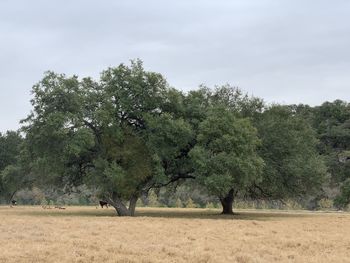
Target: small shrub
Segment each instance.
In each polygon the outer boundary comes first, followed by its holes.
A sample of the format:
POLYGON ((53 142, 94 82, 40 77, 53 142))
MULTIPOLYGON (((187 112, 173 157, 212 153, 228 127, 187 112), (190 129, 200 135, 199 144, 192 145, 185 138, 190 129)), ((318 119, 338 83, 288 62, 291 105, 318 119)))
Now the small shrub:
POLYGON ((299 204, 299 203, 294 200, 289 199, 289 201, 288 199, 285 203, 285 209, 290 210, 300 210, 304 208, 299 204))
POLYGON ((154 191, 150 191, 149 195, 148 196, 148 206, 153 207, 158 207, 159 205, 158 198, 155 192, 154 191))
POLYGON ((333 208, 333 201, 327 198, 322 198, 324 199, 319 200, 318 205, 319 206, 321 210, 328 210, 332 208, 333 208))
POLYGON ((214 209, 215 207, 213 203, 212 202, 208 202, 206 205, 206 208, 210 209, 214 209))
POLYGON ((189 198, 186 203, 186 208, 195 208, 196 206, 191 198, 189 198))
POLYGON ((175 207, 180 208, 184 207, 183 206, 183 204, 180 198, 177 198, 176 202, 175 203, 175 207))

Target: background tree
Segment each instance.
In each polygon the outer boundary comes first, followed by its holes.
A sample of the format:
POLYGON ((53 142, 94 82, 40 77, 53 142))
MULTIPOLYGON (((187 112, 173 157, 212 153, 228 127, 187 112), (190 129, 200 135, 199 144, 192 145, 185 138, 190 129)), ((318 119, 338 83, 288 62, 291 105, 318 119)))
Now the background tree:
POLYGON ((321 106, 317 106, 312 109, 312 115, 309 119, 317 133, 320 142, 318 146, 320 154, 324 157, 330 176, 330 181, 326 187, 326 198, 334 198, 336 194, 335 202, 337 207, 345 207, 348 203, 348 182, 350 178, 350 106, 347 102, 339 100, 332 102, 324 102, 321 106))
POLYGON ((207 188, 210 194, 215 195, 219 198, 223 207, 223 214, 233 214, 232 207, 234 197, 241 191, 245 191, 253 182, 261 180, 261 170, 263 166, 263 161, 257 154, 256 150, 259 143, 256 130, 251 124, 249 120, 237 117, 233 112, 224 107, 210 109, 207 117, 204 121, 200 123, 197 139, 197 144, 191 151, 191 155, 194 163, 196 179, 207 188))
POLYGON ((23 139, 17 131, 8 131, 4 134, 0 134, 0 171, 4 169, 5 167, 9 165, 14 164, 17 162, 21 148, 21 145, 23 141, 23 139))
POLYGON ((0 198, 2 198, 8 203, 10 203, 17 191, 21 189, 30 185, 28 166, 26 159, 24 144, 24 140, 18 131, 9 131, 2 135, 0 132, 0 198))
POLYGON ((326 173, 326 167, 322 159, 317 150, 318 141, 315 133, 306 120, 297 115, 288 107, 275 105, 268 108, 260 117, 256 125, 258 129, 262 144, 259 150, 259 155, 263 158, 265 165, 261 182, 254 184, 252 191, 252 196, 262 196, 266 198, 280 199, 300 197, 319 191, 325 179, 326 173))

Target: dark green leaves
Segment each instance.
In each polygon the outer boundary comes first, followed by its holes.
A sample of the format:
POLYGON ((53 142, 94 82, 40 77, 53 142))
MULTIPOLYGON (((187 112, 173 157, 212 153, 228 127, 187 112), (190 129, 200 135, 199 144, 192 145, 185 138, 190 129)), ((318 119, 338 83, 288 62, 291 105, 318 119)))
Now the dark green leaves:
POLYGON ((235 114, 224 107, 218 107, 209 110, 208 116, 199 126, 197 140, 197 144, 191 152, 195 167, 195 172, 199 181, 207 187, 209 192, 220 197, 224 196, 233 188, 243 192, 246 187, 256 181, 260 181, 261 171, 263 166, 263 162, 257 154, 256 149, 260 142, 257 136, 257 132, 248 119, 236 117, 235 114))
POLYGON ((276 105, 270 108, 263 113, 257 123, 260 137, 262 140, 262 145, 259 152, 266 164, 264 171, 263 181, 260 185, 270 195, 276 198, 293 197, 303 195, 310 194, 317 190, 320 190, 321 186, 325 179, 326 169, 322 159, 317 151, 317 143, 316 134, 308 123, 297 115, 294 115, 290 108, 276 105))

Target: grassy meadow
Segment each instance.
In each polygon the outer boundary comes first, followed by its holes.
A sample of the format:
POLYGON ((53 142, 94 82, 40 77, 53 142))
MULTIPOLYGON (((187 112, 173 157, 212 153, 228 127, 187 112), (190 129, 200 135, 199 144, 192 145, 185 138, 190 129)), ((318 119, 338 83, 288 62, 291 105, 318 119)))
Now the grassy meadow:
POLYGON ((12 208, 3 206, 0 209, 0 262, 105 262, 261 262, 350 262, 350 214, 345 213, 305 212, 294 212, 238 210, 235 216, 220 216, 219 210, 209 209, 138 208, 136 218, 116 217, 112 208, 106 209, 91 207, 68 207, 64 210, 20 206, 12 208))

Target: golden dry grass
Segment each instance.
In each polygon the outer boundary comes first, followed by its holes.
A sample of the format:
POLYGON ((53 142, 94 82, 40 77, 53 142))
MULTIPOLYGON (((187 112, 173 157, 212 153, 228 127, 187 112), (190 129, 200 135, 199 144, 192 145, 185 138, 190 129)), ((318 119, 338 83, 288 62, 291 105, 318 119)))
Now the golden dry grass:
POLYGON ((191 209, 140 208, 136 218, 115 218, 113 209, 104 210, 93 207, 69 207, 65 210, 44 210, 40 207, 18 207, 14 208, 0 207, 0 262, 140 262, 332 262, 350 262, 350 214, 340 213, 276 212, 241 211, 235 216, 218 216, 218 210, 191 209))

